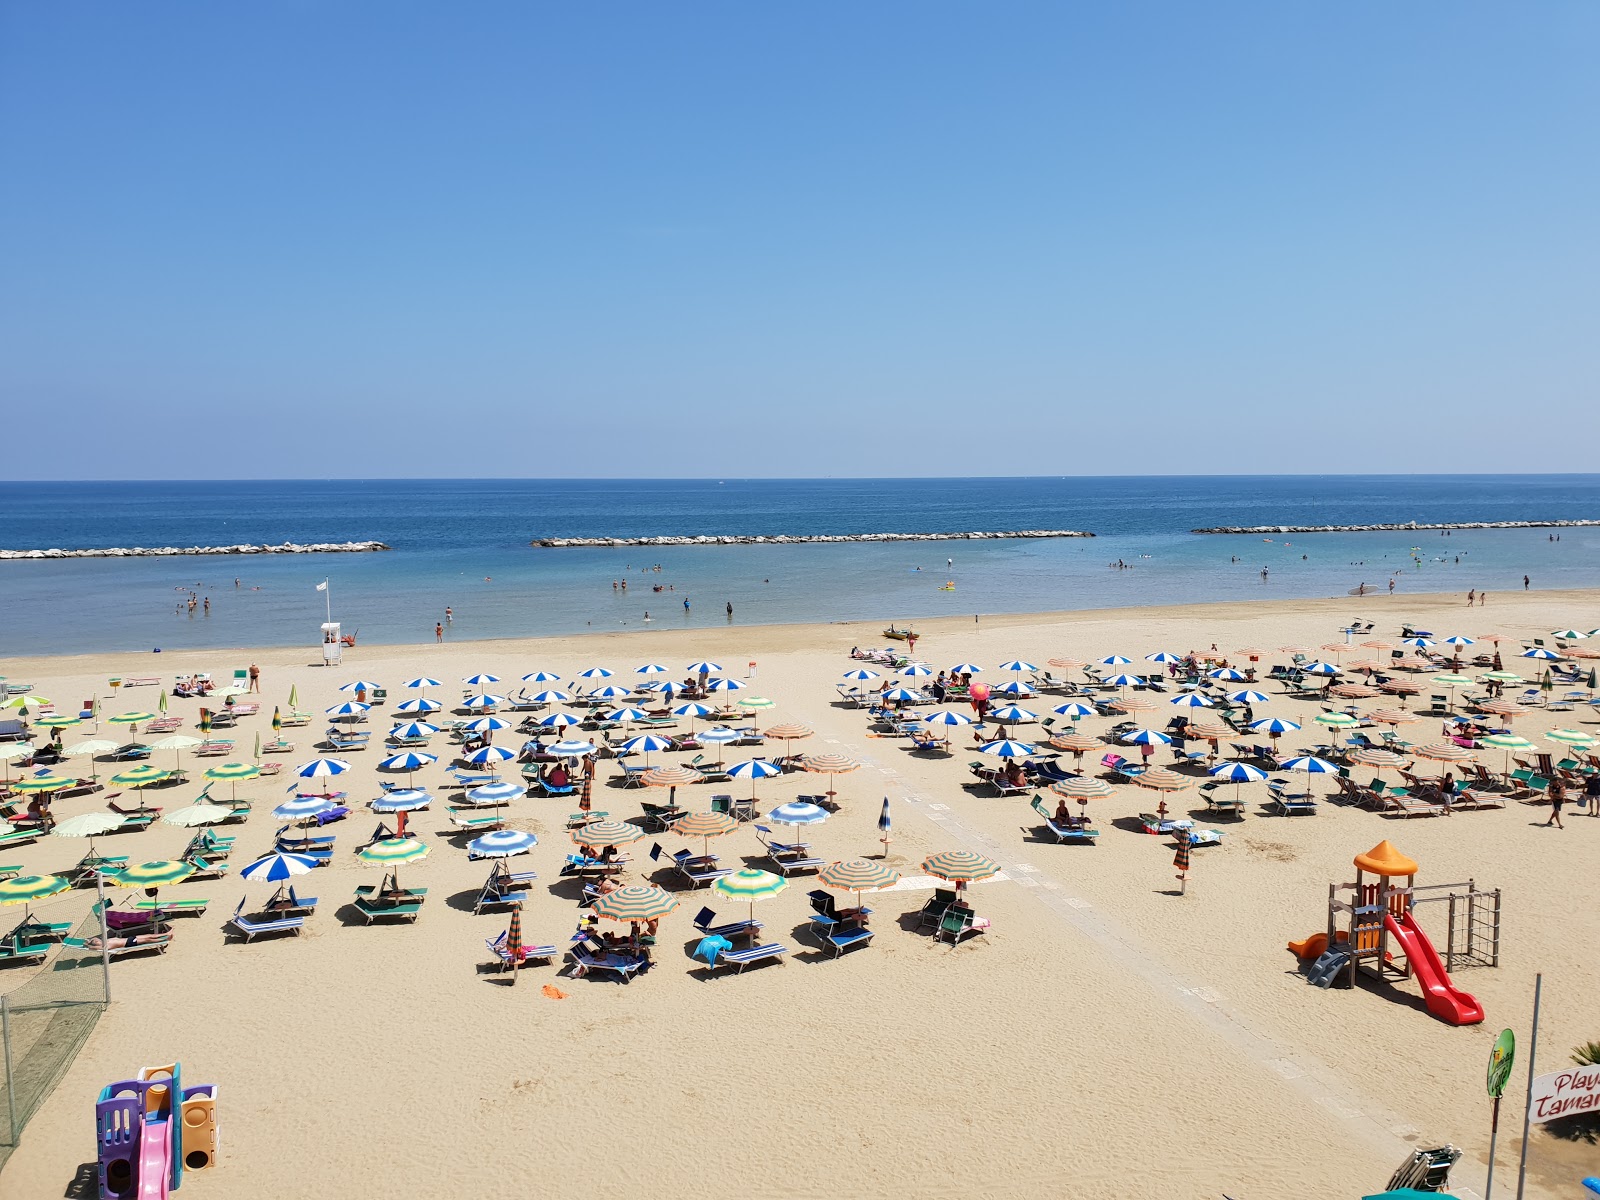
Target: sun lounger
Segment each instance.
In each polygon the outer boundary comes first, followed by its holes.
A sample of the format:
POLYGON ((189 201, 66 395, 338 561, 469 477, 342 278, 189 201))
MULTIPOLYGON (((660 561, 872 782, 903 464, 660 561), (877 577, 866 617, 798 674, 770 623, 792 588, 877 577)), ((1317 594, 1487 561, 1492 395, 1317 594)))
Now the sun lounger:
MULTIPOLYGON (((559 953, 558 947, 551 945, 532 945, 524 944, 521 949, 521 957, 518 966, 526 966, 532 961, 552 961, 559 953)), ((503 931, 495 938, 486 940, 487 947, 504 969, 513 965, 506 946, 507 934, 503 931)))
POLYGON ((14 828, 0 834, 0 850, 31 844, 38 840, 39 834, 36 830, 23 828, 14 828))
MULTIPOLYGON (((172 937, 171 933, 161 933, 121 946, 113 946, 104 951, 107 957, 112 960, 147 953, 164 954, 170 945, 172 937)), ((76 948, 94 950, 99 949, 99 939, 88 939, 66 938, 62 944, 76 948)))
POLYGON ((428 888, 406 889, 397 897, 379 899, 377 884, 357 887, 353 906, 369 925, 377 919, 397 918, 414 922, 420 914, 428 888))
POLYGON ((455 828, 465 831, 480 832, 494 831, 503 828, 510 815, 506 809, 487 811, 481 808, 454 806, 448 806, 448 819, 455 828))
POLYGON ((175 917, 180 916, 200 916, 204 914, 209 904, 209 899, 194 897, 185 898, 145 899, 134 901, 131 906, 134 910, 175 917))
POLYGON ((826 864, 826 860, 809 856, 809 843, 785 843, 771 840, 772 830, 768 827, 756 824, 755 828, 758 838, 766 849, 767 856, 776 866, 780 874, 787 875, 792 871, 815 870, 826 864))
POLYGON ((8 864, 4 865, 0 865, 0 881, 2 881, 16 877, 22 873, 24 868, 22 864, 8 864))
POLYGON ((761 961, 774 960, 785 962, 784 956, 789 952, 787 947, 778 943, 769 943, 740 950, 729 949, 719 952, 711 969, 730 965, 737 968, 736 973, 741 973, 745 967, 761 961))
POLYGON ((233 754, 236 744, 230 740, 206 740, 199 746, 193 748, 192 753, 198 757, 225 757, 233 754))
POLYGON ((1065 822, 1058 823, 1044 806, 1040 797, 1036 795, 1033 799, 1032 806, 1044 821, 1048 829, 1056 838, 1058 844, 1070 842, 1093 845, 1098 837, 1098 830, 1092 828, 1078 819, 1069 819, 1065 822))
POLYGON ((224 930, 232 929, 239 933, 247 943, 259 936, 276 933, 291 932, 298 936, 304 926, 305 917, 298 915, 289 916, 249 915, 244 914, 245 902, 243 898, 234 913, 224 925, 224 930))
POLYGON ((50 943, 59 942, 69 934, 73 927, 73 922, 41 922, 30 918, 24 920, 0 938, 0 944, 9 945, 30 945, 36 943, 50 943))
POLYGON ((20 944, 5 941, 0 943, 0 964, 16 963, 31 964, 42 962, 55 947, 57 942, 36 942, 20 944))
POLYGON ((609 952, 595 952, 579 944, 571 949, 573 978, 582 977, 594 971, 608 971, 617 974, 619 984, 629 982, 632 976, 647 964, 644 958, 609 952))
POLYGON ((67 875, 73 887, 92 887, 96 885, 102 872, 115 871, 127 866, 129 860, 128 856, 103 856, 95 854, 88 854, 75 865, 67 875))
MULTIPOLYGON (((520 905, 527 899, 527 893, 512 890, 521 877, 513 878, 509 873, 491 871, 474 904, 474 914, 480 914, 487 909, 499 907, 520 905)), ((534 872, 526 872, 523 877, 532 877, 534 872)))
POLYGON ((141 760, 149 758, 152 752, 149 746, 139 743, 127 743, 106 754, 105 759, 112 762, 123 762, 141 760))
POLYGON ((985 927, 978 924, 973 910, 963 905, 953 904, 946 909, 941 918, 936 933, 936 938, 941 941, 947 941, 953 946, 959 944, 963 937, 984 932, 985 927))
POLYGON ((825 943, 831 950, 833 957, 839 957, 849 950, 866 945, 870 942, 874 932, 857 921, 833 922, 821 927, 819 922, 813 921, 814 927, 820 927, 820 934, 825 943))
POLYGON ((280 724, 285 727, 301 727, 309 725, 313 719, 313 714, 306 712, 293 711, 280 715, 280 724))
POLYGON ((695 917, 693 923, 695 928, 704 936, 717 936, 728 938, 743 936, 754 936, 763 927, 761 922, 748 919, 739 920, 715 926, 716 913, 708 907, 703 907, 695 917))
POLYGON ((1292 795, 1286 793, 1275 793, 1272 804, 1274 811, 1283 816, 1306 815, 1314 815, 1317 810, 1317 802, 1308 795, 1292 795))

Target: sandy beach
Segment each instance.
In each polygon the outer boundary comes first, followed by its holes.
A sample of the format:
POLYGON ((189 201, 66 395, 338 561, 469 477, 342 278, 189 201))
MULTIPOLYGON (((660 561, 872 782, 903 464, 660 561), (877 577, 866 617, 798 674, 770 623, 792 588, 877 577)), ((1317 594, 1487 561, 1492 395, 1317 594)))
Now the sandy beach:
MULTIPOLYGON (((967 848, 996 858, 1005 876, 970 889, 989 931, 954 948, 915 930, 931 881, 872 896, 874 943, 833 960, 809 931, 806 874, 755 911, 789 957, 734 976, 690 959, 702 904, 734 917, 742 906, 692 890, 663 922, 653 968, 626 986, 531 966, 513 988, 488 968, 484 942, 506 928, 505 913, 472 915, 484 873, 436 807, 413 822, 433 854, 405 874, 431 896, 416 924, 364 926, 337 911, 381 871, 350 853, 377 822, 363 807, 340 825, 333 864, 302 882, 323 904, 302 937, 226 944, 219 926, 247 890, 232 874, 270 845, 288 776, 240 786, 256 802, 225 879, 170 889, 213 900, 204 918, 180 921, 169 954, 113 964, 114 1001, 0 1176, 4 1197, 58 1197, 94 1154, 92 1104, 101 1085, 176 1057, 194 1079, 219 1082, 222 1153, 217 1169, 188 1178, 185 1197, 534 1195, 795 1196, 1351 1197, 1378 1191, 1412 1148, 1453 1143, 1465 1150, 1451 1190, 1468 1197, 1481 1191, 1489 1137, 1484 1062, 1502 1026, 1527 1036, 1535 971, 1545 975, 1539 1070, 1554 1070, 1577 1043, 1596 1039, 1600 914, 1591 901, 1600 822, 1568 804, 1565 830, 1542 827, 1549 809, 1524 805, 1406 821, 1329 803, 1303 820, 1264 815, 1262 785, 1247 785, 1242 821, 1207 816, 1195 788, 1168 796, 1170 808, 1224 831, 1222 845, 1196 850, 1185 896, 1176 895, 1172 841, 1129 828, 1158 798, 1124 783, 1089 807, 1102 836, 1094 847, 1054 844, 1025 799, 971 788, 969 731, 949 757, 916 756, 836 696, 852 646, 884 646, 878 626, 856 623, 601 634, 575 638, 355 647, 337 669, 312 665, 314 649, 7 659, 0 672, 75 712, 80 698, 101 696, 105 714, 156 704, 153 687, 110 694, 108 678, 261 667, 263 709, 235 732, 242 758, 294 685, 302 708, 320 714, 350 679, 378 680, 390 693, 369 723, 378 741, 413 675, 445 681, 431 696, 459 698, 462 678, 484 670, 510 681, 539 668, 567 677, 601 663, 631 683, 636 665, 713 659, 774 704, 757 722, 801 721, 816 733, 795 749, 846 753, 864 766, 838 780, 841 811, 805 833, 824 861, 881 853, 876 819, 885 796, 895 817, 887 864, 914 878, 928 853, 967 848), (1419 883, 1469 880, 1503 891, 1501 965, 1456 973, 1488 1013, 1482 1024, 1453 1028, 1426 1013, 1415 983, 1330 991, 1309 986, 1285 943, 1324 928, 1328 884, 1353 879, 1352 857, 1386 838, 1420 864, 1419 883)), ((1258 645, 1264 667, 1289 660, 1276 646, 1340 642, 1357 615, 1395 642, 1404 619, 1445 635, 1506 633, 1506 666, 1534 680, 1539 664, 1515 658, 1522 639, 1595 624, 1597 593, 1534 591, 1468 610, 1461 595, 1374 597, 921 621, 915 655, 938 668, 969 660, 999 683, 1004 659, 1131 657, 1258 645)), ((526 941, 565 944, 578 919, 576 883, 559 877, 572 799, 517 799, 511 826, 538 834, 539 845, 511 865, 540 872, 521 916, 526 941)), ((1571 1195, 1571 1180, 1600 1170, 1600 1151, 1535 1134, 1528 1195, 1571 1195)), ((158 822, 144 832, 101 839, 103 851, 151 860, 180 853, 190 833, 158 822)), ((594 807, 628 820, 659 793, 621 789, 615 759, 602 760, 594 807)), ((1305 723, 1283 745, 1313 745, 1317 706, 1270 685, 1257 713, 1305 723)), ((4 856, 32 873, 65 870, 86 843, 48 837, 4 856)), ((1517 1065, 1501 1125, 1497 1190, 1516 1173, 1523 1070, 1517 1065)), ((1514 728, 1529 739, 1560 725, 1600 733, 1593 710, 1521 712, 1514 728)), ((749 825, 710 845, 726 865, 769 866, 749 825)), ((818 775, 788 774, 758 784, 759 809, 823 788, 818 775)), ((340 781, 356 804, 378 795, 375 746, 340 781)), ((652 840, 679 849, 671 835, 634 844, 628 879, 679 887, 647 857, 652 840)), ((291 731, 287 767, 317 756, 321 720, 291 731)), ((94 893, 77 891, 38 906, 55 921, 82 916, 94 893)), ((194 784, 147 794, 170 812, 199 793, 194 784)), ((58 818, 103 808, 105 793, 60 801, 58 818)), ((680 791, 691 810, 748 782, 680 791)), ((1436 717, 1400 730, 1416 743, 1438 740, 1436 717)), ((442 798, 445 757, 417 775, 442 798)), ((1175 712, 1163 699, 1139 722, 1160 729, 1175 712)), ((171 701, 191 733, 198 700, 171 701)), ((26 968, 0 972, 0 990, 20 984, 26 968)))

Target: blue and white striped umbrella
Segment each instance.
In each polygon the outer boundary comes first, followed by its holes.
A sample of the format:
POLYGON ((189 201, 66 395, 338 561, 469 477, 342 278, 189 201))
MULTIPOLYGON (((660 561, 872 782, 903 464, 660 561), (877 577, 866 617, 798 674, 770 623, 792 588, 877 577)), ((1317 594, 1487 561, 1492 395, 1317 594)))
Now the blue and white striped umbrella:
POLYGON ((992 689, 992 693, 1010 696, 1031 696, 1034 692, 1028 685, 1020 681, 1013 680, 996 686, 992 689))
POLYGON ((1419 636, 1402 639, 1402 644, 1410 645, 1420 648, 1429 648, 1437 644, 1432 640, 1419 636))
POLYGON ((843 678, 847 680, 858 681, 865 681, 878 678, 880 677, 880 673, 864 668, 857 668, 843 673, 843 678))
POLYGON ((1052 711, 1056 714, 1076 719, 1096 715, 1098 710, 1092 706, 1079 702, 1069 702, 1055 707, 1052 711))
POLYGON ((1341 673, 1341 669, 1331 664, 1323 662, 1316 662, 1302 668, 1303 674, 1330 677, 1341 673))
POLYGON ((913 701, 922 699, 921 693, 902 687, 895 687, 881 692, 881 698, 890 701, 913 701))
POLYGON ((997 669, 1012 672, 1034 671, 1038 669, 1036 665, 1019 659, 999 664, 997 669))
POLYGON ((745 735, 733 729, 719 726, 703 731, 696 735, 696 741, 705 744, 725 744, 739 740, 745 735))
POLYGON ((1233 692, 1227 695, 1227 699, 1234 704, 1245 705, 1252 705, 1269 702, 1271 698, 1269 695, 1255 691, 1246 689, 1233 692))
POLYGON ((633 689, 624 686, 607 684, 593 690, 589 694, 590 699, 611 700, 617 700, 627 698, 633 694, 633 689))
POLYGON ((1159 731, 1148 729, 1137 729, 1122 736, 1119 740, 1126 744, 1149 745, 1164 745, 1171 744, 1173 738, 1159 731))
POLYGON ((659 691, 665 686, 662 680, 649 680, 648 681, 638 684, 635 690, 642 693, 654 693, 659 691))
POLYGON ((1098 660, 1101 665, 1116 666, 1131 664, 1131 660, 1123 655, 1113 654, 1098 660))
POLYGON ((298 821, 307 819, 337 807, 336 801, 323 797, 308 796, 294 798, 276 806, 272 811, 275 818, 286 821, 298 821))
POLYGON ((509 782, 501 782, 481 786, 466 792, 467 798, 476 804, 500 804, 525 795, 525 789, 521 784, 509 782))
POLYGON ((391 738, 402 739, 427 738, 439 732, 439 727, 427 722, 413 721, 392 727, 389 734, 391 738))
MULTIPOLYGON (((531 703, 565 703, 572 699, 570 693, 557 689, 547 689, 536 693, 528 698, 531 703)), ((624 695, 629 694, 624 691, 624 695)))
POLYGON ((1229 682, 1244 682, 1249 680, 1247 675, 1233 668, 1218 668, 1207 672, 1209 678, 1220 681, 1229 682))
POLYGON ((352 716, 363 715, 372 709, 370 704, 356 702, 346 702, 325 709, 326 715, 335 716, 352 716))
POLYGON ((516 758, 516 752, 502 746, 489 745, 470 752, 464 756, 464 761, 476 765, 490 765, 511 760, 516 758))
POLYGON ((481 835, 468 843, 469 854, 477 858, 498 858, 515 856, 526 852, 538 843, 534 834, 516 830, 500 830, 481 835))
POLYGON ((596 753, 596 747, 590 742, 579 739, 569 739, 555 742, 548 748, 548 752, 559 757, 566 757, 579 758, 596 753))
POLYGON ((439 711, 443 707, 440 701, 424 698, 418 698, 400 703, 395 711, 402 714, 425 714, 439 711))
POLYGON ((468 709, 492 709, 503 705, 507 702, 504 697, 491 694, 483 694, 470 697, 463 704, 468 709))
POLYGON ((1475 645, 1477 640, 1460 635, 1453 635, 1444 639, 1445 644, 1456 646, 1475 645))
POLYGON ((1006 705, 991 711, 989 715, 994 720, 1001 723, 1017 723, 1037 720, 1037 714, 1016 705, 1006 705))
POLYGON ((685 669, 688 674, 694 675, 705 674, 709 675, 720 672, 724 668, 719 664, 707 661, 688 664, 685 669))
POLYGON ((646 719, 650 716, 645 710, 635 707, 624 707, 604 713, 604 719, 613 722, 629 722, 646 719))
POLYGON ((674 743, 670 739, 651 734, 646 734, 631 739, 625 742, 620 746, 621 750, 627 753, 644 753, 671 749, 674 743))
POLYGON ((1146 656, 1144 660, 1160 664, 1177 663, 1182 661, 1181 657, 1165 651, 1160 651, 1146 656))
POLYGON ((1300 724, 1288 719, 1277 717, 1272 717, 1256 721, 1247 726, 1251 731, 1270 734, 1279 734, 1301 730, 1300 724))
POLYGON ((407 750, 381 761, 378 765, 379 769, 391 771, 413 771, 438 761, 438 755, 407 750))
POLYGON ((897 673, 902 676, 913 677, 925 677, 933 674, 932 669, 923 664, 915 663, 900 669, 897 673))
POLYGON ((463 678, 463 682, 471 686, 483 686, 500 682, 500 677, 487 673, 479 673, 463 678))
POLYGON ((724 678, 710 680, 707 686, 707 690, 713 692, 743 690, 746 685, 742 682, 736 680, 724 678))
POLYGON ((538 670, 521 677, 523 682, 543 683, 559 681, 560 676, 554 673, 538 670))
POLYGON ((239 872, 239 878, 251 882, 282 882, 294 876, 306 874, 317 866, 318 860, 309 856, 291 853, 276 852, 250 863, 239 872))
POLYGON ((1221 780, 1238 783, 1263 781, 1268 778, 1267 773, 1246 763, 1229 761, 1221 763, 1209 769, 1208 774, 1221 780))
POLYGON ((980 752, 1004 758, 1015 758, 1028 757, 1036 753, 1036 748, 1030 744, 1004 739, 986 743, 979 747, 980 752))
POLYGON ((967 663, 961 663, 950 668, 950 673, 956 676, 981 673, 983 668, 977 664, 967 663))
POLYGON ((889 800, 886 795, 883 800, 878 823, 878 829, 886 835, 890 832, 892 825, 889 800))
POLYGON ((1543 647, 1534 647, 1523 652, 1520 656, 1525 658, 1545 660, 1558 660, 1561 656, 1543 647))
POLYGON ((776 806, 766 815, 774 823, 797 826, 821 823, 830 815, 827 810, 813 803, 805 801, 795 801, 776 806))
POLYGON ((646 675, 654 675, 665 674, 669 668, 663 665, 652 663, 648 663, 635 668, 635 673, 646 675))
POLYGON ((409 689, 418 689, 441 686, 441 681, 427 677, 419 677, 405 682, 403 686, 409 689))
POLYGON ((1315 756, 1302 756, 1285 761, 1281 765, 1281 769, 1310 773, 1337 773, 1339 768, 1335 764, 1315 756))
POLYGON ((372 681, 357 680, 341 686, 338 690, 345 693, 365 692, 370 694, 382 686, 372 681))
POLYGON ((479 733, 489 733, 512 728, 512 722, 495 716, 485 716, 466 723, 463 728, 468 732, 479 733))
POLYGON ((1109 685, 1119 687, 1140 685, 1145 682, 1142 677, 1124 673, 1106 677, 1102 682, 1109 685))
POLYGON ((537 719, 535 723, 538 727, 553 728, 563 728, 574 725, 580 724, 583 718, 573 713, 564 711, 557 711, 545 715, 537 719))
POLYGON ((679 717, 704 718, 715 715, 716 710, 710 706, 697 702, 688 702, 671 710, 674 715, 679 717))
POLYGON ((1176 707, 1206 708, 1213 707, 1213 702, 1197 692, 1188 692, 1172 698, 1169 702, 1176 707))
POLYGON ((733 778, 746 779, 765 779, 780 774, 780 768, 769 761, 763 760, 750 760, 733 765, 726 773, 733 778))
POLYGON ((350 764, 346 761, 333 758, 318 758, 297 768, 295 774, 303 778, 310 778, 339 775, 344 773, 350 769, 350 764))
POLYGON ((973 724, 973 719, 961 713, 950 710, 938 710, 920 717, 921 722, 928 725, 961 726, 973 724))
POLYGON ((579 673, 578 677, 587 679, 606 678, 613 676, 614 672, 607 668, 599 666, 592 666, 579 673))
POLYGON ((424 789, 401 789, 386 793, 370 802, 370 806, 373 811, 381 813, 411 812, 423 809, 430 805, 433 799, 430 793, 424 789))

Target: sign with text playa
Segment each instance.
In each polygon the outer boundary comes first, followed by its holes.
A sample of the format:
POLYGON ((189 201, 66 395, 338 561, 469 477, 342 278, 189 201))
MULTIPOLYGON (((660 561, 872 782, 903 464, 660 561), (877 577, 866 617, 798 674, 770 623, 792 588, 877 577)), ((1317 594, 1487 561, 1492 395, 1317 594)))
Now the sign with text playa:
POLYGON ((1600 1065, 1569 1068, 1536 1077, 1530 1086, 1530 1117, 1533 1122, 1542 1122, 1585 1113, 1600 1113, 1600 1065))

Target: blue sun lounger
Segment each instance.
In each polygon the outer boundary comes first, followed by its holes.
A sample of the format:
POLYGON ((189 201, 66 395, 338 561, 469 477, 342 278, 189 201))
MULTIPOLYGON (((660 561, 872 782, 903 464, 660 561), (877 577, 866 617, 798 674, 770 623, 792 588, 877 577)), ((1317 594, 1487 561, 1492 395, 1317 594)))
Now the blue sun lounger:
POLYGON ((769 943, 742 950, 725 950, 718 954, 716 962, 711 965, 713 969, 726 965, 734 965, 737 969, 736 973, 742 973, 744 968, 755 963, 771 959, 785 962, 784 955, 788 954, 788 948, 778 943, 769 943))

